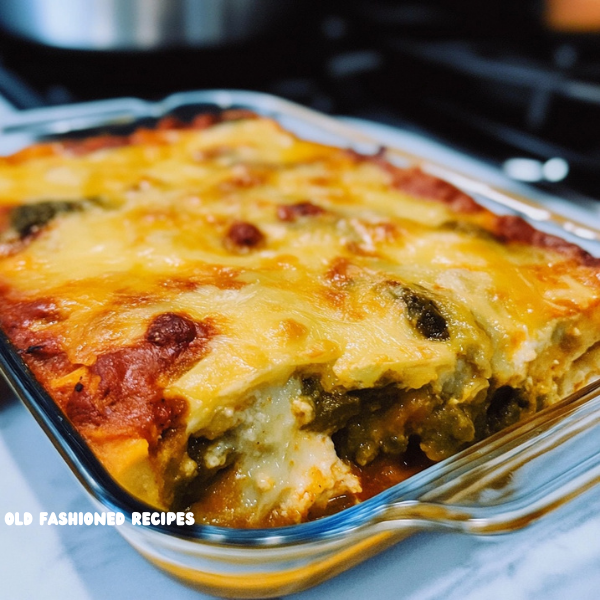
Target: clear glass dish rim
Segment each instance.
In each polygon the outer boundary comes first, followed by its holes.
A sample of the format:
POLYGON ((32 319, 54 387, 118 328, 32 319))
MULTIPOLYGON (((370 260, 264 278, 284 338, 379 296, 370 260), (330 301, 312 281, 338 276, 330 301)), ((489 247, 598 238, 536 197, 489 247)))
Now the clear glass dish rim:
MULTIPOLYGON (((366 143, 371 149, 381 145, 377 139, 335 119, 280 98, 263 93, 232 90, 205 90, 173 94, 158 102, 126 98, 31 110, 11 115, 0 124, 0 132, 68 135, 86 129, 136 123, 140 119, 162 117, 180 108, 197 105, 199 110, 242 108, 279 120, 293 118, 346 140, 347 146, 362 151, 366 143)), ((479 452, 489 444, 503 438, 512 427, 446 460, 436 464, 366 501, 320 520, 290 526, 264 529, 238 529, 204 525, 183 526, 171 525, 148 525, 145 529, 190 541, 228 547, 250 547, 273 548, 338 540, 374 524, 379 516, 394 503, 404 500, 418 501, 419 492, 429 483, 449 475, 468 453, 479 452)), ((130 495, 113 480, 75 429, 61 412, 48 394, 32 375, 4 333, 0 330, 0 370, 45 432, 82 485, 93 498, 107 509, 124 513, 130 523, 132 512, 157 511, 130 495)), ((393 157, 421 167, 448 180, 476 196, 482 195, 488 200, 538 222, 548 222, 584 240, 600 241, 600 232, 588 226, 564 217, 528 199, 515 197, 440 166, 432 164, 424 157, 394 148, 388 151, 393 157)))

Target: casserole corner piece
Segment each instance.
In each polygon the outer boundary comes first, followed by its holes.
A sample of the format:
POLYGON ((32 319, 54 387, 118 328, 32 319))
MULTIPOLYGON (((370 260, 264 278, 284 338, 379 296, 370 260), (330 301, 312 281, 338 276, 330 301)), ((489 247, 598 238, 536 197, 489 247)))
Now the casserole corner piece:
POLYGON ((399 169, 381 153, 370 155, 299 139, 272 119, 236 110, 200 115, 185 123, 167 117, 154 129, 127 134, 40 143, 0 160, 0 325, 22 359, 117 482, 142 501, 163 510, 192 510, 198 524, 243 528, 278 527, 310 521, 361 502, 434 462, 439 461, 556 402, 597 376, 600 343, 600 262, 579 247, 536 229, 517 216, 493 214, 457 188, 417 168, 399 169))

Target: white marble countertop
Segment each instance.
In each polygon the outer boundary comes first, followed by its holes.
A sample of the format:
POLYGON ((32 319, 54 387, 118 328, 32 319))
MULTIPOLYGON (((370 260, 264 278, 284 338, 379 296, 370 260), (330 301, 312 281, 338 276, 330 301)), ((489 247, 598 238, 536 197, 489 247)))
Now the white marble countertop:
MULTIPOLYGON (((0 597, 12 600, 54 600, 58 599, 97 600, 161 599, 175 597, 179 600, 209 598, 168 577, 141 558, 111 527, 77 526, 51 527, 38 525, 39 512, 93 511, 94 507, 73 475, 32 417, 5 386, 0 386, 0 472, 2 476, 0 499, 0 597), (5 513, 31 512, 35 521, 29 526, 7 526, 4 521, 5 513)), ((357 600, 374 596, 412 600, 443 599, 447 600, 494 599, 531 600, 596 599, 600 597, 600 490, 599 486, 525 530, 492 538, 475 538, 459 534, 418 534, 317 588, 290 597, 299 600, 357 600)), ((488 168, 417 135, 373 127, 390 140, 434 155, 438 160, 474 171, 483 177, 501 182, 501 176, 488 168)), ((572 207, 553 199, 541 199, 588 222, 600 223, 597 206, 572 207)))

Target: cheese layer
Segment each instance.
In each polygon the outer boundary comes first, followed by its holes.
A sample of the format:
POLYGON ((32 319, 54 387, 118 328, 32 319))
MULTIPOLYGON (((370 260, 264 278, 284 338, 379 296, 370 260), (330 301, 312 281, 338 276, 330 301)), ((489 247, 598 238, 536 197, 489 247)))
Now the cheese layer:
POLYGON ((251 118, 215 123, 205 129, 177 128, 135 134, 122 142, 41 145, 0 161, 0 321, 27 363, 114 476, 132 492, 157 506, 194 505, 198 521, 245 526, 299 522, 338 498, 361 499, 363 469, 387 456, 399 461, 409 446, 417 445, 432 460, 440 460, 501 427, 561 398, 594 376, 600 330, 598 265, 594 259, 572 246, 530 229, 517 219, 492 215, 454 188, 419 172, 398 170, 384 160, 297 139, 270 119, 251 118))

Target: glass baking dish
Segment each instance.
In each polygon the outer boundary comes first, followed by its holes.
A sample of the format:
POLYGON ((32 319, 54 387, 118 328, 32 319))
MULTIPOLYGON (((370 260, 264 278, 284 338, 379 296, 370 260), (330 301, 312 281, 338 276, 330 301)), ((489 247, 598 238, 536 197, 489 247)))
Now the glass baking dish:
MULTIPOLYGON (((131 513, 152 510, 122 490, 111 478, 14 351, 4 334, 0 332, 0 369, 101 510, 122 511, 127 522, 117 528, 127 541, 154 564, 206 592, 229 597, 268 597, 297 592, 332 577, 415 532, 426 530, 449 530, 480 535, 504 533, 524 527, 600 482, 600 381, 595 382, 523 423, 512 427, 432 467, 365 502, 317 521, 281 528, 244 530, 206 526, 132 525, 131 513)), ((382 145, 380 140, 344 123, 283 100, 254 92, 200 91, 173 95, 159 103, 122 99, 28 111, 7 117, 0 127, 12 150, 49 135, 91 135, 98 129, 116 131, 139 126, 170 113, 183 115, 232 108, 245 108, 276 118, 282 125, 304 137, 352 148, 363 153, 375 153, 382 145)), ((515 212, 550 230, 593 245, 600 240, 599 231, 559 215, 527 199, 509 194, 397 148, 386 148, 387 158, 399 164, 418 164, 431 173, 446 178, 498 212, 515 212)))

